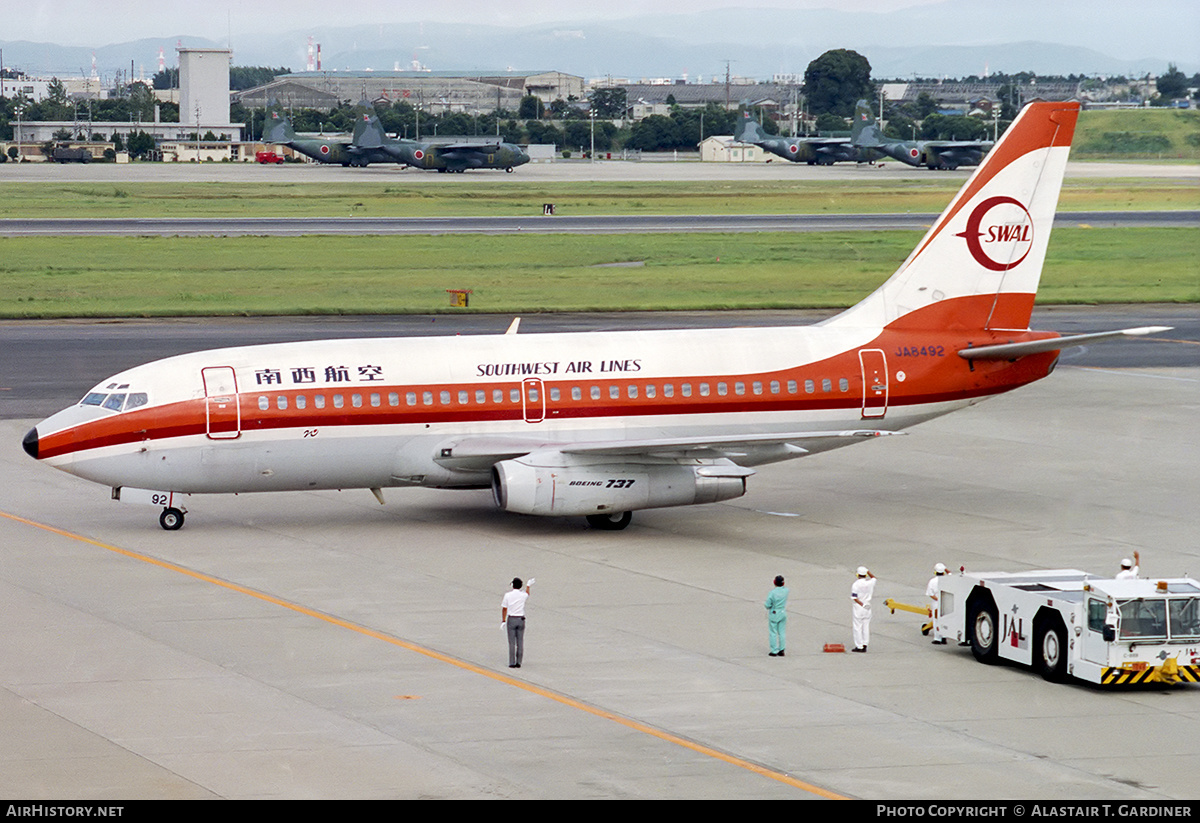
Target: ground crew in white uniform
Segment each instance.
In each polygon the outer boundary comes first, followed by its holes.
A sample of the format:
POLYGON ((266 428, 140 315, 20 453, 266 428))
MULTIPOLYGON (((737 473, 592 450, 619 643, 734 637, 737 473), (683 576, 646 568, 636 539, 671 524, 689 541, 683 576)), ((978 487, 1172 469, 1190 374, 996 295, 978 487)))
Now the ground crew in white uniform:
POLYGON ((853 652, 866 653, 869 641, 869 625, 871 617, 871 602, 876 581, 875 577, 866 567, 860 566, 857 570, 857 577, 851 589, 852 609, 853 652))
POLYGON ((932 643, 937 644, 946 644, 946 638, 940 634, 937 627, 938 623, 940 600, 940 577, 946 574, 946 566, 939 562, 934 567, 935 574, 928 583, 926 594, 931 600, 931 613, 933 638, 932 643))
POLYGON ((1128 557, 1121 560, 1121 570, 1115 575, 1115 579, 1137 579, 1140 571, 1140 554, 1135 550, 1132 562, 1128 557))

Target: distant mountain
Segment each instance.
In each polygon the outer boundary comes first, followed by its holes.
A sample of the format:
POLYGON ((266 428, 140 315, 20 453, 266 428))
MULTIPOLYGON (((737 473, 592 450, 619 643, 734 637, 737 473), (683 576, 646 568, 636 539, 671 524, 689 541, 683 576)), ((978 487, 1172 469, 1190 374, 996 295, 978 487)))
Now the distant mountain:
MULTIPOLYGON (((588 77, 711 79, 724 76, 727 66, 733 75, 765 79, 776 73, 802 73, 809 62, 830 48, 852 48, 868 57, 875 77, 968 76, 990 71, 1137 75, 1163 72, 1171 61, 1188 75, 1200 71, 1200 5, 1193 0, 1145 0, 1134 7, 1121 7, 1118 21, 1094 0, 949 0, 888 13, 827 10, 730 9, 683 14, 650 14, 627 19, 581 20, 506 28, 458 22, 319 26, 285 33, 233 33, 234 64, 305 67, 307 37, 321 44, 323 68, 330 70, 407 68, 414 60, 434 70, 556 70, 588 77)), ((176 41, 200 48, 226 45, 201 38, 175 36, 96 47, 97 68, 107 79, 117 70, 155 73, 159 48, 165 49, 168 66, 173 63, 176 41)), ((0 43, 5 64, 35 74, 76 74, 90 70, 93 50, 13 41, 0 43)))

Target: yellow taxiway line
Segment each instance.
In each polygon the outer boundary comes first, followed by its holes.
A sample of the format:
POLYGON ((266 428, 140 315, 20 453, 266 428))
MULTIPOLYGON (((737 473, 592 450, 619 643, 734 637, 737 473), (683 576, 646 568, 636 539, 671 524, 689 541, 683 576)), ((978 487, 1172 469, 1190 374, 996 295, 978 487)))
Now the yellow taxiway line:
POLYGON ((407 650, 458 668, 523 690, 675 745, 827 799, 849 799, 843 796, 794 778, 787 774, 752 762, 588 704, 567 696, 373 629, 258 591, 168 562, 12 514, 0 511, 0 517, 77 541, 89 544, 111 552, 241 594, 407 650))

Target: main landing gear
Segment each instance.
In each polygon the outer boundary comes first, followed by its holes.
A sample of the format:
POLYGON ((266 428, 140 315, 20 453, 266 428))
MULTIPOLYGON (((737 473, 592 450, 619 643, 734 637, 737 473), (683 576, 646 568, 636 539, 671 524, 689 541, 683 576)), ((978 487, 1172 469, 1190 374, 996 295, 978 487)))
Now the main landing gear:
POLYGON ((601 530, 621 530, 627 527, 630 523, 632 519, 632 511, 598 514, 592 515, 587 515, 586 519, 589 525, 593 528, 601 530))
POLYGON ((182 527, 184 522, 185 510, 172 507, 165 507, 160 515, 159 520, 160 526, 165 530, 171 531, 178 530, 182 527))

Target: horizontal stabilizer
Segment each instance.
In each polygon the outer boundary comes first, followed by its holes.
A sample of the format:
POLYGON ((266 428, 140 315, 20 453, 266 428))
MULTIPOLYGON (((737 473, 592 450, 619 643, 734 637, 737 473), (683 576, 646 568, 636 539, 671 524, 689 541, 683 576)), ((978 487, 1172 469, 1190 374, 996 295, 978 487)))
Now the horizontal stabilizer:
POLYGON ((1087 334, 1061 337, 1022 342, 984 346, 959 350, 957 354, 965 359, 998 360, 1016 359, 1024 356, 1069 348, 1121 337, 1143 336, 1170 330, 1173 327, 1151 326, 1087 334))

